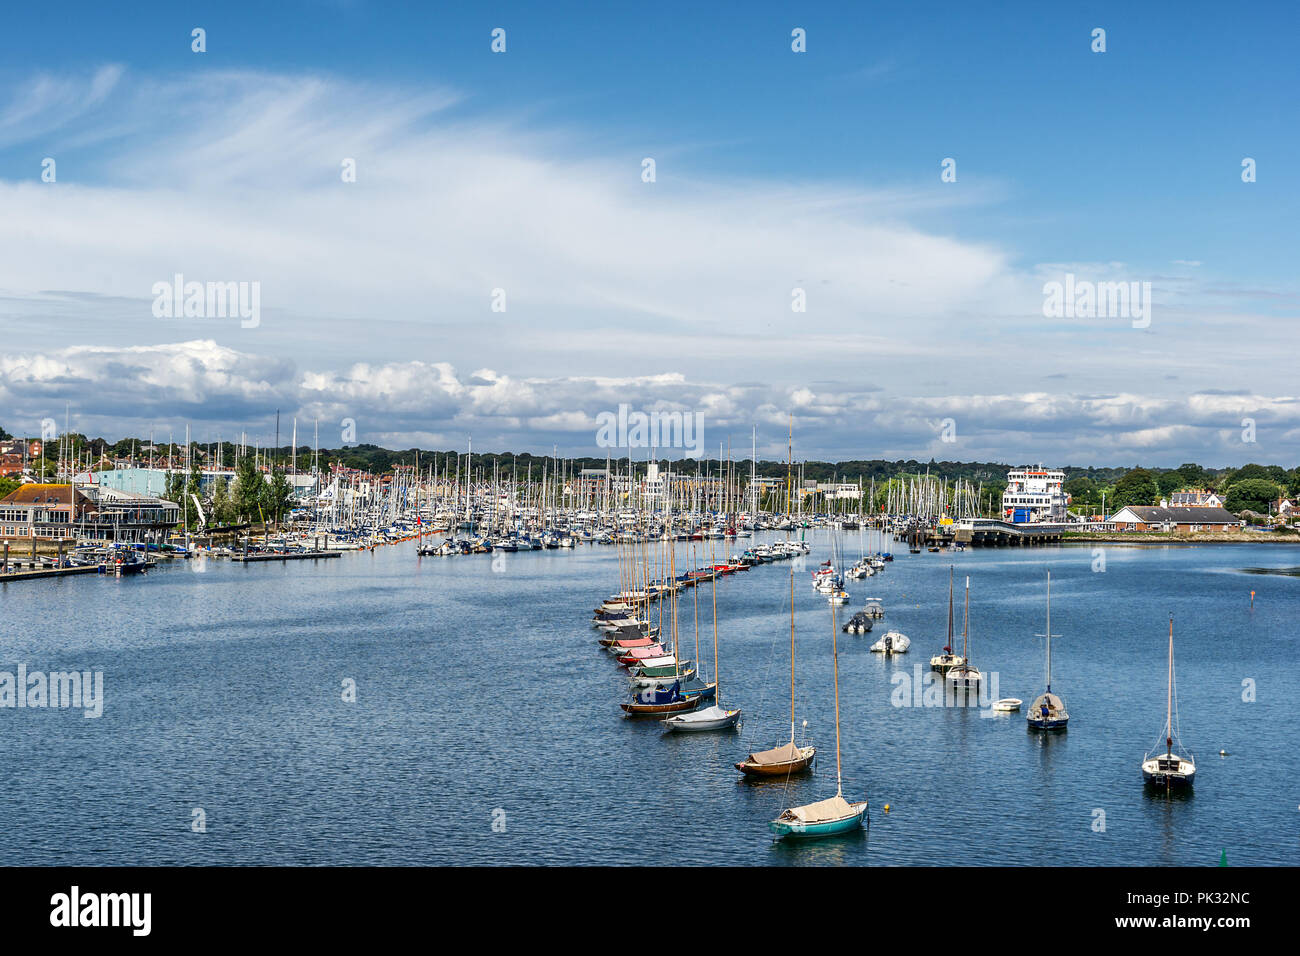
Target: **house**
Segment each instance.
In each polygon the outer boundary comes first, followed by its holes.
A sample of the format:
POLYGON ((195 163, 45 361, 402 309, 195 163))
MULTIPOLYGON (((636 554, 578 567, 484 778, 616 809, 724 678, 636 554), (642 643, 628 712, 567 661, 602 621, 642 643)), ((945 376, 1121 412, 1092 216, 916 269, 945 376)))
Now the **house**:
POLYGON ((1224 504, 1223 498, 1214 492, 1201 489, 1184 489, 1171 494, 1169 498, 1169 505, 1179 507, 1205 507, 1222 508, 1224 504))
POLYGON ((1274 513, 1280 516, 1284 516, 1291 515, 1295 510, 1295 504, 1285 497, 1277 500, 1274 507, 1274 513))
POLYGON ((1119 531, 1175 531, 1181 533, 1223 531, 1235 530, 1241 526, 1241 521, 1229 512, 1220 507, 1138 506, 1125 506, 1108 519, 1119 531))

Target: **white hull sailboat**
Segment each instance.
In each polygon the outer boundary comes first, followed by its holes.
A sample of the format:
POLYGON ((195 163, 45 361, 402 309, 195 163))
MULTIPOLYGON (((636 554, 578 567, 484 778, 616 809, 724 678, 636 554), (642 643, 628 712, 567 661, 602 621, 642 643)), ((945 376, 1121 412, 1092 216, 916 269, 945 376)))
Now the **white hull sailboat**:
POLYGON ((1141 767, 1145 783, 1166 787, 1167 791, 1175 787, 1186 787, 1192 784, 1196 769, 1192 754, 1175 752, 1174 745, 1177 729, 1176 713, 1174 703, 1173 624, 1171 616, 1169 626, 1167 709, 1165 729, 1166 753, 1146 754, 1141 767))
POLYGON ((955 667, 964 665, 966 661, 964 657, 953 652, 954 621, 953 602, 953 569, 950 565, 950 580, 946 642, 941 653, 933 656, 930 660, 930 668, 943 674, 955 667))
MULTIPOLYGON (((716 574, 712 580, 714 647, 714 665, 713 678, 715 703, 701 709, 671 716, 664 721, 664 725, 672 732, 700 732, 730 729, 737 726, 741 717, 740 709, 729 709, 721 706, 721 685, 719 674, 718 628, 716 592, 716 574)), ((696 651, 698 657, 698 587, 695 600, 696 612, 696 651)), ((713 563, 712 544, 710 550, 710 559, 713 563)), ((675 563, 672 569, 675 574, 675 563)))
POLYGON ((980 671, 970 663, 969 652, 969 576, 967 576, 966 583, 963 628, 963 649, 961 657, 961 663, 947 670, 945 680, 952 691, 978 691, 982 677, 980 671))

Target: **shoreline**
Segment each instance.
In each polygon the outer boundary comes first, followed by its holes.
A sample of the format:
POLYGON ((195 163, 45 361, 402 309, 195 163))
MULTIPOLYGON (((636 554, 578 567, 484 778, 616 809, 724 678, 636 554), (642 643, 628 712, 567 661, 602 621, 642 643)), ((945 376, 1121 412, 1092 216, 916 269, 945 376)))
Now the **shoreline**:
POLYGON ((1062 532, 1061 544, 1073 542, 1082 543, 1102 542, 1141 545, 1164 544, 1201 544, 1210 543, 1237 544, 1241 543, 1271 545, 1300 544, 1300 535, 1272 533, 1209 532, 1195 533, 1138 532, 1117 532, 1107 533, 1085 532, 1062 532))

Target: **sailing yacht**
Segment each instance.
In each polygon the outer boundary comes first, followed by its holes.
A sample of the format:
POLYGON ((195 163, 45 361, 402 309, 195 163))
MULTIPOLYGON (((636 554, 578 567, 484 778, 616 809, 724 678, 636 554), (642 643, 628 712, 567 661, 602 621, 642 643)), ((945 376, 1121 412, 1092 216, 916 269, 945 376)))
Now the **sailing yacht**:
POLYGON ((1047 575, 1046 667, 1046 688, 1043 694, 1034 699, 1026 716, 1028 726, 1033 729, 1042 730, 1058 730, 1066 728, 1069 716, 1060 697, 1051 692, 1051 641, 1052 637, 1050 611, 1051 576, 1048 570, 1047 575))
MULTIPOLYGON (((790 603, 790 738, 788 743, 778 745, 770 749, 749 754, 746 759, 735 764, 735 768, 748 776, 786 776, 808 770, 817 752, 813 746, 799 746, 795 739, 795 624, 794 601, 794 568, 792 563, 789 574, 790 603)), ((790 463, 788 460, 787 475, 787 488, 790 482, 790 463)), ((787 536, 786 545, 791 544, 787 536)), ((792 461, 792 442, 790 456, 792 461)))
POLYGON ((1166 753, 1162 755, 1157 752, 1154 757, 1150 752, 1145 756, 1141 767, 1144 780, 1149 784, 1162 785, 1169 789, 1175 786, 1191 786, 1195 772, 1195 765, 1191 753, 1182 754, 1174 751, 1174 739, 1177 735, 1174 704, 1173 621, 1171 616, 1169 626, 1167 705, 1165 732, 1166 753))
POLYGON ((966 580, 964 619, 963 620, 963 650, 960 663, 948 670, 945 675, 945 679, 953 689, 978 690, 981 679, 981 675, 978 669, 971 664, 968 651, 969 635, 969 575, 966 580))
POLYGON ((953 641, 954 616, 953 609, 953 569, 950 565, 950 583, 948 609, 947 638, 941 654, 933 656, 930 661, 931 670, 945 673, 951 669, 966 664, 965 658, 954 653, 952 645, 953 641))
POLYGON ((838 677, 837 630, 834 607, 832 606, 831 620, 836 734, 837 790, 836 796, 806 805, 786 809, 775 819, 769 822, 769 828, 779 839, 786 836, 804 838, 838 835, 859 828, 867 814, 868 804, 866 800, 850 802, 843 796, 838 677))

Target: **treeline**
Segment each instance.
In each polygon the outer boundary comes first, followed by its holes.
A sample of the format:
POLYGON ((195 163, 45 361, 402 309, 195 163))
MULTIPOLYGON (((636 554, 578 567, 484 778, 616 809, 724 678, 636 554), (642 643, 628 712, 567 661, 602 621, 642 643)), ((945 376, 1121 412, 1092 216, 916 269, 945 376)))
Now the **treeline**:
MULTIPOLYGON (((465 454, 456 450, 390 449, 368 443, 315 451, 308 445, 249 450, 242 457, 236 442, 191 443, 191 459, 211 468, 218 460, 228 467, 238 460, 251 462, 255 454, 261 463, 272 467, 272 480, 268 485, 281 489, 260 502, 267 517, 283 510, 283 489, 276 483, 275 472, 285 472, 294 459, 300 472, 309 466, 315 454, 323 469, 332 463, 380 475, 391 472, 396 465, 419 466, 423 474, 433 467, 440 474, 465 473, 467 466, 478 478, 491 476, 538 482, 544 475, 577 474, 581 469, 603 469, 608 462, 615 472, 627 472, 629 460, 626 455, 608 459, 596 456, 561 457, 512 452, 465 454)), ((1154 504, 1178 490, 1195 487, 1219 492, 1229 510, 1267 513, 1269 504, 1282 496, 1300 496, 1300 468, 1250 463, 1239 468, 1214 469, 1187 462, 1177 468, 1065 466, 1066 490, 1072 497, 1074 510, 1101 509, 1111 512, 1128 504, 1154 504)), ((1013 466, 1005 462, 870 459, 837 462, 807 460, 794 463, 794 475, 808 481, 861 482, 865 489, 874 480, 878 487, 893 479, 928 473, 951 483, 958 479, 983 487, 982 503, 997 504, 1005 487, 1006 475, 1013 466)), ((107 467, 106 461, 134 456, 138 461, 149 457, 143 450, 150 443, 144 437, 113 441, 73 434, 66 443, 80 462, 89 459, 93 468, 107 467)), ((257 520, 255 495, 251 490, 226 489, 226 501, 219 503, 223 518, 227 513, 235 520, 257 520)), ((657 459, 660 467, 681 474, 718 474, 717 459, 657 459)), ((787 472, 787 462, 761 459, 752 468, 760 478, 784 477, 787 472)), ((57 457, 57 443, 49 442, 36 468, 37 474, 52 475, 57 457)), ((154 458, 185 455, 184 444, 157 444, 154 458)), ((730 466, 742 482, 752 469, 748 457, 734 459, 730 466)), ((180 477, 181 489, 169 487, 169 496, 178 495, 194 482, 180 477)), ((640 474, 647 460, 633 456, 632 462, 640 474)), ((216 510, 218 489, 211 496, 216 510)))

